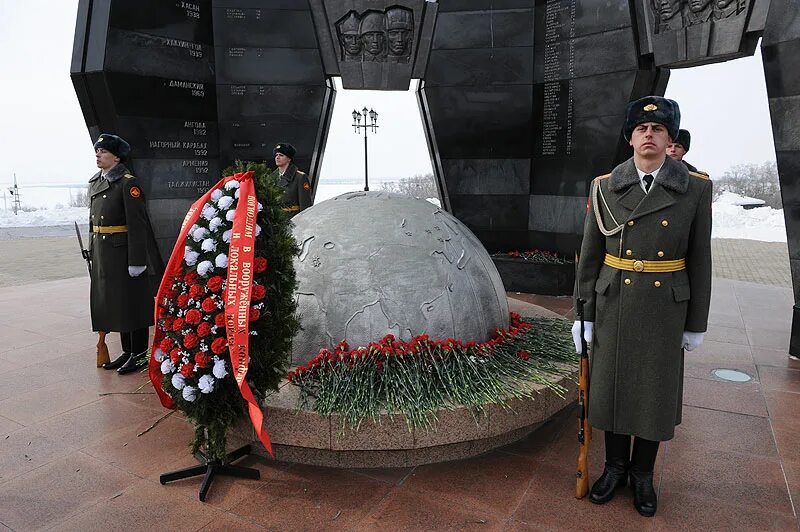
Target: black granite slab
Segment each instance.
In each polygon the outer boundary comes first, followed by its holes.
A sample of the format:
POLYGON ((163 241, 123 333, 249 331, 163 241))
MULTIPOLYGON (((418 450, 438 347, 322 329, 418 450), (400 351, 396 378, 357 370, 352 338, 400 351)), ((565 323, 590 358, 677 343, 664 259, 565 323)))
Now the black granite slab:
POLYGON ((133 2, 116 0, 113 2, 109 24, 111 28, 115 28, 165 37, 213 45, 211 0, 178 0, 174 1, 156 0, 137 0, 133 2))
POLYGON ((529 195, 468 195, 450 194, 450 200, 454 215, 472 230, 512 230, 527 227, 529 204, 529 195))
POLYGON ((182 119, 189 116, 194 120, 214 121, 216 117, 216 86, 212 83, 207 83, 200 81, 137 75, 122 73, 109 72, 104 75, 109 92, 113 97, 116 115, 171 118, 182 119), (147 99, 141 96, 147 94, 147 99))
MULTIPOLYGON (((197 198, 204 193, 221 178, 219 163, 215 160, 201 159, 158 159, 136 158, 131 165, 131 169, 140 181, 144 194, 148 201, 159 199, 188 198, 197 198)), ((173 216, 178 216, 182 219, 186 211, 178 213, 173 212, 173 216)))
POLYGON ((107 49, 105 67, 105 72, 121 72, 147 76, 170 77, 180 79, 191 79, 211 83, 215 81, 213 61, 213 47, 209 45, 124 30, 110 29, 107 38, 107 49))
POLYGON ((177 159, 191 158, 214 159, 219 157, 217 123, 203 120, 153 118, 121 116, 118 120, 118 127, 116 132, 131 144, 133 157, 159 159, 157 158, 177 159))
POLYGON ((431 50, 426 77, 427 87, 454 85, 494 85, 529 84, 533 82, 533 47, 529 47, 478 49, 458 50, 431 50))
POLYGON ((530 159, 507 159, 442 159, 442 166, 449 182, 448 193, 459 195, 499 194, 504 195, 530 194, 530 159))
POLYGON ((798 57, 800 57, 800 38, 786 41, 775 44, 762 46, 761 50, 764 69, 765 80, 769 89, 770 96, 774 97, 795 96, 800 95, 800 68, 798 68, 798 57))
POLYGON ((534 26, 533 8, 502 11, 497 10, 490 12, 445 12, 438 15, 436 22, 436 31, 432 46, 432 50, 450 49, 489 48, 527 46, 533 46, 534 26))
MULTIPOLYGON (((307 4, 299 9, 278 8, 269 3, 261 2, 262 7, 219 7, 215 4, 213 11, 213 21, 216 46, 224 47, 279 48, 305 48, 317 50, 317 43, 312 16, 307 4)), ((251 5, 260 3, 250 1, 251 5)))
POLYGON ((218 84, 244 84, 301 85, 308 84, 317 85, 324 81, 324 72, 319 51, 315 49, 230 47, 216 47, 215 60, 218 84))

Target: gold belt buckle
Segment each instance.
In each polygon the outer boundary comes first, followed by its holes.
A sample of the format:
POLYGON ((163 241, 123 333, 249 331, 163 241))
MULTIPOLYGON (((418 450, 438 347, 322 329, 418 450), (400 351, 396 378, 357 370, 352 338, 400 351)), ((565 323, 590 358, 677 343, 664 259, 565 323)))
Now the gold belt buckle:
POLYGON ((644 269, 644 265, 643 261, 639 260, 637 260, 633 262, 633 271, 638 272, 642 272, 644 269))

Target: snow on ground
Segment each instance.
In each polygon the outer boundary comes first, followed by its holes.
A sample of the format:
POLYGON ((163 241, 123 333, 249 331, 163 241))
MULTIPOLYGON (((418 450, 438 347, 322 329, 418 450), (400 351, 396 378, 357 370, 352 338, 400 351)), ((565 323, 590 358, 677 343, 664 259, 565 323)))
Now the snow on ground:
POLYGON ((721 204, 742 206, 749 205, 764 205, 766 201, 759 199, 753 198, 734 193, 726 190, 723 190, 720 196, 715 203, 721 204))
MULTIPOLYGON (((785 224, 782 210, 762 207, 745 210, 741 205, 751 199, 725 191, 718 201, 713 204, 713 223, 712 238, 733 238, 775 242, 786 242, 785 224)), ((59 202, 50 207, 28 212, 22 211, 14 215, 9 204, 5 210, 0 210, 0 228, 11 227, 32 227, 70 225, 75 221, 83 225, 88 219, 88 209, 81 207, 64 207, 70 198, 65 189, 58 197, 59 202)), ((363 190, 363 184, 359 183, 344 184, 340 183, 332 184, 321 183, 316 195, 316 201, 320 202, 347 192, 363 190)), ((375 190, 379 190, 380 186, 376 184, 375 190)))

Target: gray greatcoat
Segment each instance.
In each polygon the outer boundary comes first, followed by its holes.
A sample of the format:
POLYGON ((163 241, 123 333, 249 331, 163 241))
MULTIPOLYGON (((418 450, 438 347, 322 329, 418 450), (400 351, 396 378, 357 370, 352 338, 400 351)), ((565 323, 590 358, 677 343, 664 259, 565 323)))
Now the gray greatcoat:
POLYGON ((129 332, 151 326, 154 321, 154 303, 151 277, 159 278, 163 267, 155 245, 155 240, 146 209, 145 199, 137 180, 123 164, 118 164, 103 178, 99 172, 91 178, 89 183, 90 211, 90 249, 92 264, 90 298, 92 325, 93 331, 118 332, 129 332), (96 233, 95 229, 101 226, 126 226, 128 231, 111 234, 96 233), (128 266, 147 266, 146 272, 133 279, 128 275, 128 266))
POLYGON ((591 186, 599 186, 598 194, 590 196, 578 269, 578 292, 585 301, 585 320, 595 322, 590 358, 590 387, 588 412, 590 424, 605 431, 638 436, 649 440, 662 441, 672 439, 675 425, 680 424, 683 386, 682 331, 705 332, 710 301, 711 283, 711 253, 710 248, 712 184, 705 175, 688 172, 686 166, 667 157, 649 192, 645 195, 632 159, 617 166, 611 174, 597 178, 591 186), (667 273, 624 271, 604 264, 604 254, 625 259, 656 261, 686 258, 685 270, 667 273), (619 232, 608 237, 602 232, 597 217, 598 213, 606 233, 622 226, 619 232))

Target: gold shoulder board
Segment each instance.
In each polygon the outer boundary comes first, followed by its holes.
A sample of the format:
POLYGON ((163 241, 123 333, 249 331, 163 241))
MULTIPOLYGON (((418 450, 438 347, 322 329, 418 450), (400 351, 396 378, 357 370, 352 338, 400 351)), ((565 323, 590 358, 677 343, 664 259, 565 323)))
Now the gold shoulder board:
POLYGON ((609 173, 597 177, 596 179, 600 180, 608 178, 611 176, 611 173, 609 173))
POLYGON ((706 180, 710 180, 710 176, 707 174, 702 173, 698 172, 689 171, 688 173, 693 176, 699 178, 706 180))
POLYGON ((125 174, 124 173, 124 177, 128 179, 134 178, 135 176, 129 173, 125 174))

